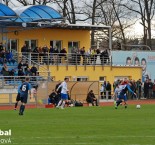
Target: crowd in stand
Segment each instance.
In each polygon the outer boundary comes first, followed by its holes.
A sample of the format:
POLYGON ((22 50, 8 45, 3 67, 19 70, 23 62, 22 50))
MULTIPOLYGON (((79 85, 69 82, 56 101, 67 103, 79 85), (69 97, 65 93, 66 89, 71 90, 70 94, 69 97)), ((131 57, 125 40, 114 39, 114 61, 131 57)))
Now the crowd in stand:
POLYGON ((7 63, 12 64, 10 63, 14 64, 15 62, 15 60, 14 60, 12 52, 8 50, 9 51, 5 51, 5 49, 3 47, 2 43, 0 43, 0 65, 4 65, 2 64, 7 63))
POLYGON ((79 48, 73 48, 71 51, 70 55, 68 54, 67 53, 66 48, 63 48, 59 51, 57 47, 53 47, 51 46, 48 48, 45 44, 45 46, 41 48, 42 47, 36 47, 32 50, 30 46, 29 49, 26 45, 25 43, 21 49, 22 55, 23 55, 28 57, 28 54, 32 54, 31 55, 32 60, 42 62, 40 63, 47 64, 55 64, 62 63, 62 59, 67 60, 67 56, 69 61, 69 62, 73 64, 77 63, 78 64, 92 64, 96 63, 97 57, 98 56, 101 62, 101 64, 105 64, 109 62, 109 53, 107 49, 106 49, 103 51, 102 51, 99 49, 94 49, 90 48, 87 52, 85 49, 85 47, 79 48), (50 59, 47 59, 48 58, 50 59))

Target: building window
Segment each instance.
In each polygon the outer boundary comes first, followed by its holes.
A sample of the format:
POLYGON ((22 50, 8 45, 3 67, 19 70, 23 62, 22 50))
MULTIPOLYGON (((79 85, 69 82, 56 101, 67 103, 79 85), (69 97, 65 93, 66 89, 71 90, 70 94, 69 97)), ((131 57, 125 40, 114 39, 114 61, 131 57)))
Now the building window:
POLYGON ((36 46, 37 48, 37 40, 25 40, 25 43, 28 49, 30 47, 32 51, 33 51, 36 46))
POLYGON ((77 81, 88 81, 88 77, 82 76, 81 77, 77 77, 77 81))
POLYGON ((117 81, 118 80, 122 80, 126 79, 129 80, 131 78, 128 76, 117 76, 113 77, 116 79, 113 80, 117 81))
POLYGON ((18 51, 18 43, 17 39, 10 39, 8 45, 8 50, 9 50, 12 51, 10 50, 18 51))
POLYGON ((99 81, 105 81, 105 76, 100 76, 99 79, 99 81))
POLYGON ((71 53, 72 53, 72 49, 75 48, 75 49, 79 48, 80 44, 79 46, 80 42, 78 41, 69 41, 68 44, 68 52, 71 53))
POLYGON ((50 43, 50 47, 51 45, 54 49, 55 47, 60 51, 62 48, 62 41, 60 40, 51 40, 50 43))

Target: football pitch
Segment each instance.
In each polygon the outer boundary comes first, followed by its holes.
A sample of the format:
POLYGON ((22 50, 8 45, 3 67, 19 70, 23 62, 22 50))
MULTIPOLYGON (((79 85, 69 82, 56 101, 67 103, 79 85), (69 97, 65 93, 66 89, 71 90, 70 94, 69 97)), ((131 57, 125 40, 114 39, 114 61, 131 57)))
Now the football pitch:
POLYGON ((135 105, 129 105, 127 109, 122 106, 115 110, 113 106, 97 107, 77 107, 65 108, 64 110, 58 109, 26 109, 24 116, 19 116, 18 111, 10 110, 0 110, 0 130, 5 131, 11 129, 11 136, 0 136, 0 144, 4 144, 29 145, 155 145, 155 105, 142 105, 141 109, 136 109, 135 105), (10 138, 11 142, 7 143, 2 139, 6 139, 10 138))

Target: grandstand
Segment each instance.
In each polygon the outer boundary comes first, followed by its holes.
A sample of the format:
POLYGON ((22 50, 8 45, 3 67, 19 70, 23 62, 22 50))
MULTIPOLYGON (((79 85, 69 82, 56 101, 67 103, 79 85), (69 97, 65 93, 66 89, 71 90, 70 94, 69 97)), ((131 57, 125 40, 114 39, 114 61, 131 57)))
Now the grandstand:
MULTIPOLYGON (((63 80, 67 76, 74 85, 74 82, 84 81, 83 84, 87 84, 86 81, 91 82, 96 82, 103 83, 104 81, 108 81, 112 84, 117 79, 121 77, 125 77, 129 79, 137 80, 141 77, 142 67, 134 65, 128 66, 113 62, 111 36, 111 27, 107 26, 99 26, 84 24, 70 24, 64 23, 62 16, 56 11, 52 8, 47 6, 34 6, 20 7, 13 10, 6 6, 0 3, 3 12, 7 8, 9 10, 6 16, 0 16, 1 33, 0 37, 2 41, 1 46, 2 48, 6 48, 6 52, 1 53, 5 53, 8 51, 13 54, 12 61, 1 60, 0 70, 4 69, 3 68, 4 61, 8 69, 7 71, 1 71, 2 89, 6 89, 2 87, 6 87, 11 86, 15 89, 21 82, 21 78, 26 77, 24 76, 31 72, 25 72, 25 67, 22 68, 19 77, 19 64, 21 60, 25 63, 25 61, 30 68, 35 64, 37 71, 37 76, 32 75, 28 74, 31 78, 31 84, 39 84, 42 86, 49 83, 53 83, 51 88, 49 87, 45 88, 45 95, 41 97, 43 100, 48 97, 49 93, 54 87, 53 81, 63 80), (107 38, 109 40, 106 48, 95 48, 95 46, 91 47, 90 44, 90 30, 95 30, 100 31, 105 30, 109 36, 102 36, 107 38), (43 10, 45 12, 38 18, 38 13, 43 10), (31 13, 38 8, 37 14, 31 13), (25 17, 25 13, 29 13, 29 17, 25 17), (18 17, 15 13, 20 12, 18 17), (10 75, 11 72, 14 75, 10 75), (6 19, 9 17, 11 19, 6 19)), ((79 97, 78 99, 83 101, 86 96, 86 92, 83 92, 84 97, 80 98, 79 96, 81 96, 80 91, 76 91, 77 94, 70 92, 72 97, 77 99, 76 95, 79 97)), ((99 86, 98 84, 96 89, 95 94, 99 97, 99 86)), ((79 87, 84 85, 76 85, 79 87)), ((39 95, 43 92, 43 90, 39 95)))

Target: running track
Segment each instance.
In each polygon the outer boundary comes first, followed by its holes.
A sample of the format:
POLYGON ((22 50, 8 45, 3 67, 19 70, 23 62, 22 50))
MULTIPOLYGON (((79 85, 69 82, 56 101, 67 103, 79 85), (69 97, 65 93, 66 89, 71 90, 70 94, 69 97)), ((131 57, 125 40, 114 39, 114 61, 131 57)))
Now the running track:
MULTIPOLYGON (((149 100, 145 99, 147 100, 130 100, 128 101, 128 105, 132 105, 141 104, 139 105, 148 104, 155 104, 155 99, 149 99, 151 100, 147 99, 149 100)), ((0 108, 0 110, 13 110, 14 109, 14 105, 1 105, 0 108)), ((28 109, 37 108, 35 107, 40 108, 45 108, 45 105, 39 105, 37 106, 33 104, 29 105, 26 105, 26 108, 28 109)), ((114 105, 113 102, 102 102, 101 101, 100 106, 104 106, 102 107, 106 106, 110 106, 114 105)), ((84 104, 84 106, 89 106, 86 104, 84 104)), ((19 109, 19 106, 18 107, 19 109)))

